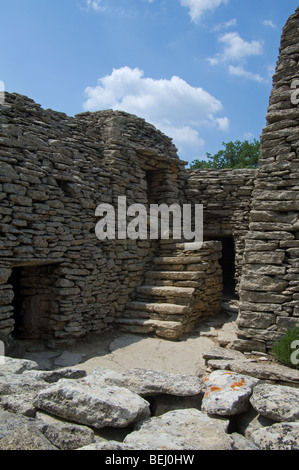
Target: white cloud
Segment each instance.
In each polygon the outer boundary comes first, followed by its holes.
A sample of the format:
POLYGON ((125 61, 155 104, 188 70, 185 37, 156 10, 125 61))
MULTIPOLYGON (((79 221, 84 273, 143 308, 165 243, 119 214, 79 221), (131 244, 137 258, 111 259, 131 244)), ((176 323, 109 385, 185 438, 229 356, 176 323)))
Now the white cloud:
POLYGON ((276 25, 271 21, 273 20, 265 20, 261 23, 263 23, 263 25, 269 27, 273 29, 276 29, 276 25))
POLYGON ((232 18, 232 19, 225 22, 221 23, 218 24, 213 27, 213 31, 215 32, 232 27, 237 25, 237 20, 236 18, 232 18))
POLYGON ((102 5, 102 0, 86 0, 86 7, 89 9, 91 9, 97 12, 101 11, 105 8, 102 5))
POLYGON ((263 82, 265 80, 264 79, 261 75, 247 71, 241 66, 237 66, 229 65, 229 74, 237 76, 242 77, 259 82, 263 82))
POLYGON ((185 7, 189 8, 189 14, 193 22, 197 22, 203 15, 205 13, 210 10, 211 11, 215 10, 218 7, 222 4, 226 4, 230 1, 228 0, 180 0, 181 5, 185 7))
POLYGON ((117 69, 113 69, 112 73, 99 79, 96 87, 89 87, 85 89, 86 100, 83 105, 84 109, 92 111, 106 109, 121 110, 136 115, 145 119, 167 135, 173 138, 174 142, 184 157, 190 148, 194 149, 201 146, 205 143, 200 135, 203 128, 214 128, 222 131, 228 129, 229 121, 227 117, 216 117, 222 110, 221 102, 201 88, 193 87, 179 77, 173 76, 170 80, 164 79, 156 79, 144 77, 144 72, 138 68, 132 69, 127 66, 117 69))
POLYGON ((224 34, 219 37, 219 42, 223 44, 223 52, 218 54, 213 57, 208 59, 211 65, 215 65, 222 62, 233 61, 239 61, 247 57, 261 55, 263 51, 263 45, 262 41, 254 41, 248 42, 240 37, 239 33, 235 32, 231 32, 224 34))

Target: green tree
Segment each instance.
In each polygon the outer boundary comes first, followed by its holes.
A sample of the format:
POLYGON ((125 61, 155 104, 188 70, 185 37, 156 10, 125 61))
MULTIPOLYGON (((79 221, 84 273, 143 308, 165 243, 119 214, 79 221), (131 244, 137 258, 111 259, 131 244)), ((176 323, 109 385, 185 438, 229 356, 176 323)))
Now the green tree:
POLYGON ((260 141, 256 139, 252 143, 247 140, 242 142, 238 140, 234 142, 222 143, 224 150, 221 150, 214 155, 213 156, 209 153, 206 154, 207 160, 194 160, 189 167, 192 169, 203 169, 208 168, 221 169, 230 168, 234 169, 243 168, 257 168, 260 154, 260 141))

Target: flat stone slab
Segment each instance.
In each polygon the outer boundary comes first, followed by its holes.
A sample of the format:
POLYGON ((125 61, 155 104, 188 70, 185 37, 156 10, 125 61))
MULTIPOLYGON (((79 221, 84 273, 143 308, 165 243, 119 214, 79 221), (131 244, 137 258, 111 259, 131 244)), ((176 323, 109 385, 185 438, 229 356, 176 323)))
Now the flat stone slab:
POLYGON ((179 396, 192 396, 200 394, 203 389, 203 380, 198 377, 190 375, 183 375, 156 370, 138 369, 131 369, 125 372, 117 372, 109 369, 98 367, 85 379, 92 384, 98 384, 103 383, 106 385, 114 385, 127 388, 138 395, 144 396, 164 394, 179 396))
POLYGON ((77 380, 61 379, 55 384, 41 391, 34 400, 34 404, 37 408, 62 418, 98 429, 108 426, 113 427, 125 427, 150 416, 149 403, 139 396, 124 388, 93 383, 84 381, 85 379, 77 380))
POLYGON ((205 380, 205 394, 202 403, 202 411, 212 415, 230 416, 245 412, 249 406, 249 399, 252 393, 253 388, 259 383, 259 379, 258 379, 224 370, 218 370, 211 373, 205 380))
POLYGON ((48 383, 54 383, 63 378, 73 379, 77 379, 82 378, 86 376, 86 372, 80 369, 72 368, 65 368, 51 371, 39 371, 31 370, 23 372, 22 376, 24 377, 33 378, 37 380, 42 380, 48 383))
POLYGON ((17 429, 7 436, 0 440, 0 450, 17 450, 21 451, 36 450, 42 450, 46 451, 51 450, 57 450, 57 448, 51 444, 51 442, 36 428, 27 425, 23 425, 17 429))
POLYGON ((0 375, 9 373, 12 374, 21 374, 26 370, 30 370, 39 369, 37 362, 25 359, 19 359, 7 357, 5 357, 1 360, 0 365, 0 375))
POLYGON ((57 448, 61 450, 74 450, 91 444, 95 442, 95 436, 93 431, 91 428, 73 423, 67 422, 44 413, 38 412, 36 417, 37 421, 36 425, 40 428, 45 437, 57 448))
POLYGON ((236 372, 245 374, 259 378, 263 380, 271 380, 279 382, 299 383, 299 371, 282 365, 276 364, 263 364, 255 362, 247 361, 241 361, 237 360, 230 363, 230 369, 236 372))
POLYGON ((34 417, 36 412, 33 402, 34 398, 39 391, 48 386, 48 385, 45 381, 37 379, 33 377, 28 377, 22 374, 7 374, 3 375, 0 375, 0 408, 30 417, 34 417))
POLYGON ((276 423, 270 426, 262 428, 252 433, 252 438, 255 444, 262 450, 299 450, 299 422, 294 422, 288 423, 285 422, 281 423, 276 423))
POLYGON ((261 415, 279 422, 285 422, 294 421, 299 419, 299 389, 287 386, 278 385, 274 385, 266 383, 261 383, 255 387, 250 401, 254 409, 261 415))
POLYGON ((137 426, 135 431, 127 435, 123 444, 133 446, 137 449, 148 450, 229 450, 237 447, 233 437, 227 433, 229 420, 211 418, 197 409, 187 409, 167 412, 159 417, 154 417, 145 421, 137 426))
POLYGON ((79 363, 83 360, 84 356, 83 354, 78 353, 74 353, 66 351, 63 351, 63 352, 60 356, 55 359, 54 364, 55 366, 59 366, 64 367, 73 366, 79 363))

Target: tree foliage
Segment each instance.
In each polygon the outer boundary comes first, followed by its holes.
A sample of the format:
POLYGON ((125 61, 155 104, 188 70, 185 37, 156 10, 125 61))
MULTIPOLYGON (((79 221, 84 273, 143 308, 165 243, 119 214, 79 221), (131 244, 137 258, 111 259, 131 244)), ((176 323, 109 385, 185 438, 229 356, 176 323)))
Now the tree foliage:
POLYGON ((221 169, 229 168, 233 169, 248 168, 257 168, 260 154, 260 141, 256 139, 252 143, 247 140, 242 142, 238 140, 234 142, 231 141, 227 143, 223 142, 224 150, 221 150, 214 155, 208 153, 206 154, 207 160, 194 160, 189 167, 192 169, 204 169, 208 168, 221 169))

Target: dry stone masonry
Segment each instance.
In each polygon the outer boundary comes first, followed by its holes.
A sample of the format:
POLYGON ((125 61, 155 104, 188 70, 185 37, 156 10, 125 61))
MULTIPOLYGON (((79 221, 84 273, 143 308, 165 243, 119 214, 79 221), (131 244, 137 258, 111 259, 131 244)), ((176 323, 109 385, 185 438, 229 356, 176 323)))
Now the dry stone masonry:
POLYGON ((299 76, 299 49, 298 42, 299 8, 290 18, 283 31, 280 50, 280 55, 273 81, 273 87, 267 117, 267 125, 261 137, 261 153, 259 167, 256 177, 251 206, 249 230, 245 245, 240 295, 241 303, 238 323, 239 327, 240 347, 248 350, 252 349, 263 351, 269 350, 274 341, 279 339, 286 330, 299 323, 299 177, 299 143, 298 139, 299 119, 299 107, 292 102, 292 84, 299 76))
POLYGON ((298 406, 299 390, 296 386, 299 382, 299 372, 285 367, 289 382, 283 386, 279 379, 269 381, 271 374, 266 374, 264 365, 260 365, 265 381, 251 374, 234 372, 234 364, 242 364, 245 369, 251 362, 240 352, 216 347, 205 353, 208 367, 206 375, 183 375, 157 370, 131 369, 121 372, 99 367, 88 373, 75 367, 41 371, 33 360, 7 358, 0 370, 0 450, 9 450, 197 450, 299 450, 298 406), (226 369, 211 368, 212 361, 226 361, 226 369))
POLYGON ((130 332, 152 334, 175 340, 192 331, 198 323, 220 311, 223 297, 239 296, 238 340, 235 347, 244 351, 270 351, 272 344, 291 326, 298 323, 299 282, 298 277, 299 254, 298 189, 298 107, 291 98, 293 81, 298 79, 299 48, 298 43, 299 10, 289 18, 283 32, 280 51, 267 118, 267 126, 263 132, 259 170, 187 170, 171 140, 142 119, 124 112, 108 110, 69 117, 62 113, 46 110, 27 97, 6 93, 0 116, 0 337, 7 343, 14 337, 48 340, 80 337, 90 332, 103 331, 112 324, 130 332), (203 246, 199 249, 186 249, 183 239, 132 239, 121 237, 99 241, 94 231, 98 220, 95 210, 99 204, 108 204, 116 208, 120 197, 125 197, 127 206, 138 203, 148 207, 152 204, 203 204, 203 246))

